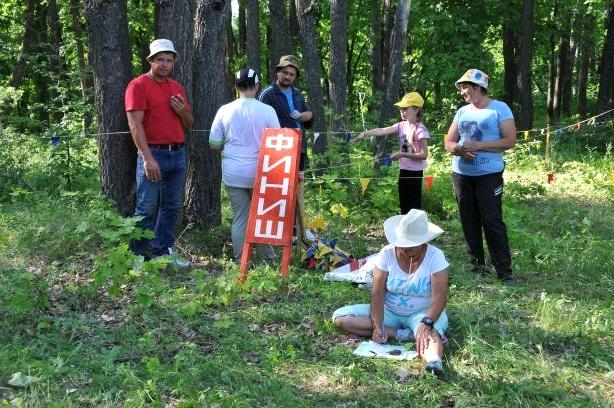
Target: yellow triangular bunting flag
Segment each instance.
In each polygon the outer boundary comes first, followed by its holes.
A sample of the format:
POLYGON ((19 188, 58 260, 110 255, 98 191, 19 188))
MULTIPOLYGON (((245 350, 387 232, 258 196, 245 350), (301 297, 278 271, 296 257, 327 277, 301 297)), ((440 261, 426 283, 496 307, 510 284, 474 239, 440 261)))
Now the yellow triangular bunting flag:
POLYGON ((325 225, 325 221, 324 221, 323 217, 319 216, 314 219, 313 219, 309 225, 310 228, 317 229, 323 229, 325 225))
POLYGON ((372 178, 360 178, 359 181, 360 181, 361 189, 361 194, 364 195, 364 194, 371 179, 372 178))

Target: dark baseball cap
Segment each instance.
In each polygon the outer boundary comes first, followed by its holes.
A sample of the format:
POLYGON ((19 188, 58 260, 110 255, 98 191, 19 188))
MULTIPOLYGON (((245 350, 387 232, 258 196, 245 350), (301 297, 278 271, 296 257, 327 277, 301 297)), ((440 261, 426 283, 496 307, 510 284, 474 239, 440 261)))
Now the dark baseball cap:
POLYGON ((246 67, 237 72, 235 78, 235 85, 239 87, 251 87, 259 83, 259 79, 258 74, 255 70, 249 67, 246 67))

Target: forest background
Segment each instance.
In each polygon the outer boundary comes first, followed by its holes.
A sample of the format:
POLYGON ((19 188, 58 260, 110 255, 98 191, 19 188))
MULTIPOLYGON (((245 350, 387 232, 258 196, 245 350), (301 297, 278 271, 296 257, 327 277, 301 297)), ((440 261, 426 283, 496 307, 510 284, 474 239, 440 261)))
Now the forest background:
POLYGON ((494 406, 613 406, 614 386, 612 280, 614 165, 611 134, 614 91, 614 3, 610 0, 400 1, 388 0, 351 1, 97 0, 3 0, 0 4, 0 244, 0 403, 10 406, 494 406), (424 196, 425 209, 447 232, 437 243, 452 262, 449 313, 452 321, 444 382, 423 376, 419 361, 407 365, 357 360, 329 320, 331 311, 343 304, 368 301, 368 293, 345 285, 325 283, 317 272, 307 272, 298 254, 287 281, 280 281, 274 268, 256 267, 245 286, 236 285, 237 267, 229 258, 229 207, 220 184, 220 155, 208 151, 207 132, 218 107, 233 99, 232 73, 249 63, 271 81, 280 54, 298 54, 302 63, 300 84, 318 118, 308 136, 312 163, 305 182, 308 222, 324 236, 342 239, 338 245, 360 257, 375 252, 384 244, 381 222, 396 211, 395 168, 383 165, 395 138, 348 146, 347 140, 365 128, 393 124, 398 118, 392 102, 414 89, 426 97, 426 124, 431 132, 429 174, 434 182, 424 196), (135 271, 127 240, 141 234, 132 217, 136 153, 128 131, 122 96, 129 80, 150 68, 145 60, 151 40, 162 37, 172 39, 180 55, 174 74, 187 90, 195 115, 194 130, 187 132, 188 167, 184 211, 177 249, 194 263, 190 273, 169 273, 164 262, 147 263, 144 270, 135 271), (441 141, 461 100, 453 82, 469 68, 480 68, 490 75, 489 93, 512 106, 519 131, 519 144, 507 156, 505 209, 519 287, 503 288, 491 277, 474 276, 464 264, 464 247, 449 178, 449 158, 441 141))
MULTIPOLYGON (((221 223, 220 156, 207 150, 207 132, 217 108, 232 99, 232 73, 247 64, 261 70, 269 80, 274 80, 274 67, 282 54, 295 53, 302 57, 301 87, 306 90, 316 117, 313 130, 321 135, 313 147, 315 153, 325 151, 330 131, 360 131, 361 114, 365 114, 369 126, 386 124, 396 116, 392 104, 406 91, 417 90, 427 98, 428 125, 435 130, 445 130, 455 109, 461 104, 453 83, 467 68, 478 67, 491 76, 491 94, 507 102, 512 107, 520 130, 531 129, 535 123, 555 125, 561 118, 582 117, 612 108, 614 88, 614 33, 611 0, 543 1, 525 0, 488 2, 464 1, 283 1, 236 1, 234 18, 230 1, 78 1, 30 1, 22 2, 3 1, 0 7, 2 23, 2 60, 0 98, 3 130, 49 136, 98 134, 99 166, 102 193, 116 202, 120 213, 127 215, 133 210, 135 156, 123 108, 123 93, 130 79, 149 70, 145 59, 150 41, 160 36, 173 40, 180 55, 174 74, 187 90, 195 113, 194 131, 187 135, 188 157, 185 210, 186 220, 204 228, 221 223)), ((374 147, 379 157, 382 152, 382 142, 374 147)))

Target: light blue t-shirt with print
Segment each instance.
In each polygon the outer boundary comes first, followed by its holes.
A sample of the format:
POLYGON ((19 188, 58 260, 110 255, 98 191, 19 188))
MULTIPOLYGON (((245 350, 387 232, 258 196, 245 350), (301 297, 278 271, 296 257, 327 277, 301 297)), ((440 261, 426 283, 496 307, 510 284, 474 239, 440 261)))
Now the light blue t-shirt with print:
MULTIPOLYGON (((288 102, 289 108, 291 113, 295 110, 294 103, 292 95, 292 90, 291 88, 286 90, 282 90, 282 92, 286 98, 288 102)), ((296 128, 302 129, 302 126, 300 122, 300 121, 295 120, 296 124, 296 128)))
MULTIPOLYGON (((464 106, 458 110, 453 120, 457 125, 459 136, 459 144, 463 144, 467 141, 493 141, 501 139, 501 135, 499 125, 502 122, 513 118, 512 110, 503 102, 496 100, 492 100, 486 108, 479 109, 470 104, 464 106)), ((459 156, 454 156, 452 163, 452 170, 457 173, 470 176, 476 176, 499 172, 503 171, 504 167, 503 152, 496 152, 478 151, 474 160, 467 160, 459 156)))

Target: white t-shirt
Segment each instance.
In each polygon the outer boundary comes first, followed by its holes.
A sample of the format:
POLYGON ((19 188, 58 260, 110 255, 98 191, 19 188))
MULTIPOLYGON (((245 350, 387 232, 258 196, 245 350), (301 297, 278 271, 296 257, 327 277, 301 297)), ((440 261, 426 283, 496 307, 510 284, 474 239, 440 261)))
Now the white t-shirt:
POLYGON ((381 249, 375 265, 388 274, 386 284, 385 307, 397 315, 407 316, 419 312, 424 312, 429 308, 432 302, 431 281, 431 276, 446 269, 449 264, 441 250, 428 243, 424 258, 418 269, 411 275, 402 270, 398 263, 396 258, 394 245, 390 244, 381 249))
POLYGON ((227 186, 252 189, 256 172, 263 128, 279 128, 280 126, 275 110, 270 106, 259 101, 254 98, 240 98, 219 108, 214 119, 209 137, 210 144, 224 145, 222 165, 222 181, 227 186))

